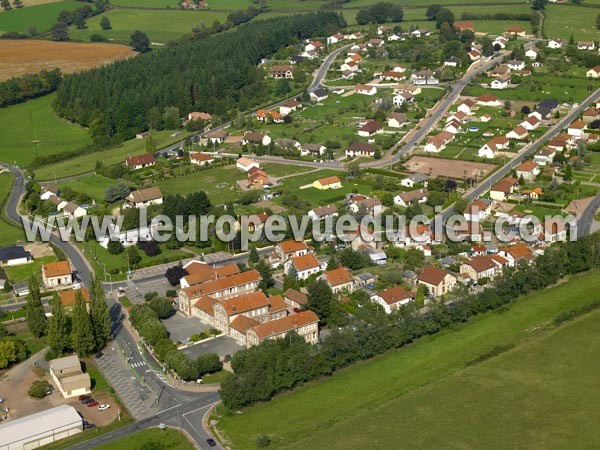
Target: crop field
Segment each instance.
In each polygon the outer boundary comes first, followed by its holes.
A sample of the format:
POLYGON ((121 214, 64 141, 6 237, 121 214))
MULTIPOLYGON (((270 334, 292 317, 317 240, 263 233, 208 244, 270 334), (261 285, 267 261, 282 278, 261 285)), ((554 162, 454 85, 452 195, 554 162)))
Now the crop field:
POLYGON ((271 439, 271 447, 291 449, 312 448, 360 448, 387 449, 392 441, 395 448, 554 448, 591 448, 600 438, 598 426, 600 393, 595 382, 600 363, 596 357, 600 344, 596 331, 600 323, 600 311, 554 329, 550 324, 559 313, 586 304, 595 298, 600 286, 600 271, 595 270, 575 277, 560 286, 520 298, 508 311, 487 313, 437 335, 426 338, 402 349, 345 369, 328 378, 306 385, 266 403, 247 408, 240 414, 219 417, 219 427, 236 449, 255 449, 255 436, 266 433, 271 439), (469 367, 469 363, 499 347, 516 345, 516 349, 469 367))
POLYGON ((0 110, 0 143, 0 161, 15 162, 22 166, 26 166, 37 156, 54 154, 66 150, 74 149, 89 143, 91 139, 86 129, 61 119, 55 115, 51 105, 55 97, 55 93, 46 96, 0 110))
MULTIPOLYGON (((110 3, 117 6, 123 6, 141 8, 161 8, 178 9, 178 0, 115 0, 110 3)), ((218 2, 209 2, 209 11, 233 11, 244 10, 253 5, 253 3, 249 0, 218 0, 218 2)))
POLYGON ((88 41, 92 34, 99 34, 112 41, 128 43, 133 32, 139 30, 145 32, 153 43, 164 43, 191 32, 193 26, 203 23, 210 26, 216 19, 222 23, 226 20, 227 13, 222 12, 171 10, 114 9, 104 14, 90 18, 87 22, 87 29, 81 31, 70 27, 70 34, 73 39, 88 41), (100 26, 100 19, 105 16, 111 21, 111 30, 102 30, 100 26))
POLYGON ((3 63, 0 67, 0 81, 24 74, 60 68, 63 73, 71 73, 106 64, 116 60, 128 58, 136 54, 130 47, 119 45, 103 43, 89 43, 59 42, 35 40, 3 40, 0 44, 0 59, 3 63))
MULTIPOLYGON (((25 7, 18 9, 14 9, 0 13, 0 33, 9 32, 27 32, 30 27, 35 27, 38 33, 48 31, 55 22, 59 13, 64 10, 72 10, 82 7, 81 3, 76 1, 65 1, 63 2, 55 2, 42 4, 35 6, 25 7)), ((4 44, 0 43, 0 49, 4 44)), ((27 5, 26 0, 23 3, 27 5)))
POLYGON ((595 27, 595 22, 600 10, 586 7, 582 7, 567 5, 547 5, 546 12, 546 18, 544 22, 544 28, 545 34, 549 37, 559 37, 568 41, 572 33, 575 41, 582 40, 598 40, 600 37, 600 33, 595 27))
POLYGON ((480 177, 494 170, 496 166, 492 164, 438 158, 422 156, 412 156, 404 165, 407 169, 413 172, 417 172, 427 174, 431 177, 448 177, 458 179, 464 179, 472 177, 476 177, 478 173, 480 177))
MULTIPOLYGON (((35 170, 36 179, 42 181, 47 181, 51 180, 70 177, 87 173, 93 171, 97 161, 101 161, 106 166, 124 162, 127 156, 134 156, 146 153, 146 141, 142 139, 132 139, 125 142, 118 147, 98 152, 75 157, 55 164, 45 166, 35 170)), ((164 147, 180 139, 169 136, 174 132, 172 131, 152 131, 152 137, 158 148, 164 147)))
MULTIPOLYGON (((40 5, 42 4, 55 3, 58 1, 56 0, 28 0, 22 2, 24 8, 25 7, 30 7, 40 5)), ((8 12, 12 10, 10 10, 0 9, 0 14, 4 12, 8 12)))

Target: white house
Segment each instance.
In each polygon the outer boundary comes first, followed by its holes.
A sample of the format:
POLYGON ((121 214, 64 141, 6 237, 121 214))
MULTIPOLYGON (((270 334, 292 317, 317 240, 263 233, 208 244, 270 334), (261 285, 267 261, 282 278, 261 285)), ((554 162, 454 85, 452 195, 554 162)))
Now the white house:
POLYGON ((521 140, 525 139, 528 134, 528 132, 523 126, 519 125, 506 134, 506 138, 510 139, 521 140))
POLYGON ((388 314, 404 305, 405 305, 415 300, 415 294, 404 289, 403 287, 397 285, 391 288, 372 294, 370 298, 373 302, 378 304, 383 307, 384 311, 388 314))
POLYGON ((405 178, 400 181, 400 185, 404 187, 413 188, 417 184, 423 184, 426 188, 429 177, 422 173, 415 173, 405 178))
POLYGON ((507 149, 509 146, 509 141, 506 137, 500 136, 496 136, 490 140, 480 148, 478 152, 478 156, 484 158, 494 158, 500 150, 507 149))
POLYGON ((532 47, 526 51, 525 54, 526 57, 532 60, 536 60, 538 56, 540 51, 539 50, 537 47, 532 47))
POLYGON ((392 98, 392 101, 395 106, 400 106, 405 103, 409 103, 413 101, 414 100, 414 96, 412 94, 408 93, 399 93, 392 98))
POLYGON ((374 86, 362 84, 357 84, 355 87, 355 92, 362 95, 366 95, 371 96, 376 95, 378 91, 376 87, 374 86))
POLYGON ((489 217, 496 203, 492 200, 482 199, 476 199, 467 206, 464 211, 463 215, 468 222, 476 221, 480 222, 484 220, 489 217))
POLYGON ((580 50, 595 50, 595 42, 593 41, 578 41, 577 44, 577 49, 580 50))
POLYGON ((243 146, 244 145, 252 144, 253 145, 259 145, 268 146, 272 141, 271 137, 264 133, 247 131, 245 132, 241 142, 243 146))
POLYGON ((462 101, 457 107, 457 111, 462 112, 468 115, 472 114, 472 110, 473 106, 475 106, 476 102, 469 98, 467 98, 462 101))
POLYGON ((237 160, 236 165, 237 168, 247 173, 250 169, 255 168, 260 168, 260 163, 251 158, 246 157, 242 157, 237 160))
POLYGON ((600 65, 596 65, 596 66, 590 69, 586 72, 586 76, 589 78, 596 78, 600 77, 600 65))
POLYGON ((403 126, 404 124, 408 123, 408 120, 406 114, 402 113, 393 112, 389 115, 388 120, 388 126, 392 128, 399 128, 403 126))
POLYGON ((587 124, 585 122, 581 121, 574 121, 568 126, 567 133, 572 136, 579 138, 582 137, 587 124))
POLYGON ((287 272, 293 267, 296 272, 297 279, 301 280, 305 280, 312 275, 319 273, 322 269, 321 265, 317 259, 314 255, 309 253, 309 254, 304 255, 291 258, 285 268, 287 272))
POLYGON ((547 44, 547 47, 553 49, 558 49, 563 48, 564 44, 564 42, 563 40, 559 38, 554 38, 556 39, 550 39, 547 44))
POLYGON ((29 263, 33 260, 33 256, 30 252, 25 250, 23 246, 13 246, 0 249, 0 267, 7 267, 29 263))
POLYGON ((526 181, 530 182, 534 181, 537 176, 539 175, 540 171, 538 164, 532 161, 526 161, 516 167, 516 174, 518 179, 522 178, 526 181))
POLYGON ((492 80, 491 84, 490 82, 490 87, 493 89, 502 90, 500 89, 505 89, 507 88, 510 81, 510 76, 508 75, 503 75, 492 80))
POLYGON ((138 190, 132 192, 124 199, 127 201, 133 206, 137 208, 145 207, 153 205, 159 205, 163 203, 163 196, 161 191, 159 187, 153 187, 149 188, 138 190))
POLYGON ((308 214, 309 218, 314 221, 317 221, 329 218, 337 217, 338 215, 337 207, 334 205, 328 205, 324 206, 317 207, 309 211, 308 214))
POLYGON ((519 124, 528 131, 530 131, 534 130, 539 126, 540 122, 540 120, 534 115, 532 115, 519 124))
POLYGON ((428 196, 428 189, 418 189, 418 190, 403 192, 399 194, 394 197, 394 204, 404 207, 407 207, 413 204, 420 203, 426 203, 428 196))
POLYGON ((369 137, 375 134, 379 134, 383 132, 383 126, 374 120, 370 120, 358 130, 358 135, 362 137, 369 137))
POLYGON ((311 101, 318 103, 328 98, 328 92, 326 89, 322 88, 318 88, 309 94, 311 101))

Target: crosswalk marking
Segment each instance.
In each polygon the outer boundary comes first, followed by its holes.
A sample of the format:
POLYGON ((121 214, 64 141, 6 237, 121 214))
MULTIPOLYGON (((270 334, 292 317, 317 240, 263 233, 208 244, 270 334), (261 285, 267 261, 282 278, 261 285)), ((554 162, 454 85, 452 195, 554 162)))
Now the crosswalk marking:
POLYGON ((144 361, 140 362, 137 362, 132 364, 132 367, 136 368, 139 367, 146 365, 146 362, 144 361))

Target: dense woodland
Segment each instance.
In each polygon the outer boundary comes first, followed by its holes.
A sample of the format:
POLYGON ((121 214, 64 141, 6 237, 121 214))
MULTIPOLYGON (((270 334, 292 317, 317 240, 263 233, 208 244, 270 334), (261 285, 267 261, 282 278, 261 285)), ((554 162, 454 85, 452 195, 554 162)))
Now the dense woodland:
MULTIPOLYGON (((548 249, 530 265, 523 263, 516 268, 508 268, 494 283, 494 288, 485 290, 479 294, 459 292, 452 301, 445 304, 435 302, 424 311, 416 309, 413 304, 399 312, 389 315, 382 314, 374 315, 371 320, 357 320, 347 325, 340 332, 336 329, 317 346, 311 346, 296 334, 284 339, 264 342, 257 346, 235 353, 232 360, 232 367, 236 373, 223 381, 220 394, 225 406, 232 410, 260 401, 268 400, 278 393, 323 375, 328 375, 357 361, 368 359, 394 348, 400 348, 425 335, 433 334, 456 323, 465 322, 472 316, 492 310, 510 307, 520 296, 552 285, 565 275, 574 274, 600 267, 600 235, 595 234, 578 240, 558 245, 548 249)), ((331 304, 332 294, 321 289, 309 289, 309 308, 321 313, 325 303, 331 304)), ((583 313, 589 309, 600 307, 600 299, 595 299, 584 309, 563 312, 556 317, 557 324, 583 313)))
POLYGON ((60 69, 55 69, 50 71, 43 70, 36 74, 28 74, 18 77, 14 77, 4 82, 0 83, 0 107, 3 107, 41 96, 55 91, 59 86, 62 76, 60 69))
POLYGON ((180 44, 160 51, 155 51, 86 72, 66 77, 58 90, 56 109, 59 115, 89 127, 96 142, 101 142, 113 136, 130 137, 136 132, 155 127, 166 110, 177 109, 181 115, 194 111, 203 111, 224 117, 232 109, 245 110, 263 101, 268 92, 263 71, 256 67, 260 59, 271 55, 281 48, 298 41, 302 37, 328 35, 346 25, 343 17, 332 12, 313 13, 276 18, 243 24, 235 31, 201 39, 196 42, 180 44))

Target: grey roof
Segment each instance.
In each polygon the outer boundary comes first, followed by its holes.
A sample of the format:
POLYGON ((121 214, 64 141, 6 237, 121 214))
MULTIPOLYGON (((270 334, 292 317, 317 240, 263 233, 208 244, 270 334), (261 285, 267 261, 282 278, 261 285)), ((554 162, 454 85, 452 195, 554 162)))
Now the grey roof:
POLYGON ((318 97, 326 97, 328 96, 328 92, 326 89, 322 88, 319 88, 315 90, 312 93, 318 97))
POLYGON ((364 272, 357 275, 357 278, 362 281, 367 281, 374 278, 374 275, 368 272, 364 272))
POLYGON ((403 273, 403 278, 408 279, 415 278, 417 275, 417 273, 411 270, 405 270, 403 273))
POLYGON ((14 443, 16 448, 20 448, 16 444, 23 440, 30 440, 34 435, 39 438, 49 436, 54 432, 60 433, 64 430, 68 430, 77 425, 82 426, 82 419, 73 406, 67 405, 61 405, 37 413, 14 420, 0 426, 0 442, 7 445, 14 443))
POLYGON ((447 266, 452 265, 456 263, 456 259, 454 257, 450 256, 445 256, 447 257, 442 258, 439 260, 442 265, 446 265, 447 266))
POLYGON ((23 246, 13 246, 0 249, 0 261, 7 261, 15 259, 28 258, 33 258, 31 253, 25 250, 23 246))
POLYGON ((428 180, 429 179, 428 175, 427 175, 423 173, 415 173, 405 179, 407 179, 412 181, 415 183, 421 183, 428 180))

